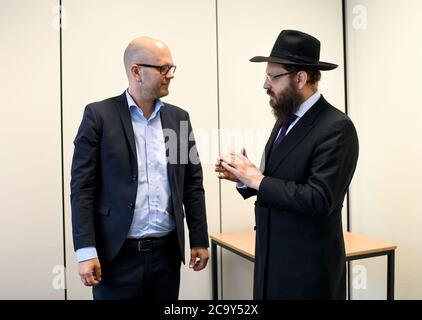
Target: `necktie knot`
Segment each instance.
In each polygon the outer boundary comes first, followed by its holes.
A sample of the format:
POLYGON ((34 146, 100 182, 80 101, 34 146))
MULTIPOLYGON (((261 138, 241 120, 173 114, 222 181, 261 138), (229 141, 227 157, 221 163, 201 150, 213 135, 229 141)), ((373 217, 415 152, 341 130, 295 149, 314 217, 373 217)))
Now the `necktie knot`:
POLYGON ((271 151, 272 153, 281 142, 283 140, 287 133, 287 131, 291 124, 295 121, 297 117, 296 115, 292 115, 292 116, 284 121, 282 125, 279 133, 278 136, 274 142, 272 147, 271 151))
POLYGON ((286 126, 287 128, 296 120, 297 116, 298 115, 293 115, 295 114, 291 115, 291 117, 284 121, 282 126, 286 126))

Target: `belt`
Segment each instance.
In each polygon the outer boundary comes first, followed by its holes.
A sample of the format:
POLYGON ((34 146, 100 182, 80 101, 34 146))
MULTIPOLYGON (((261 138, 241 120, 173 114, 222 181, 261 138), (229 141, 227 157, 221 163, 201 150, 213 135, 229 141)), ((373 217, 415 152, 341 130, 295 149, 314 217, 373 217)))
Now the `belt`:
POLYGON ((131 238, 126 239, 125 244, 128 247, 137 249, 137 251, 150 251, 150 250, 168 245, 173 241, 174 241, 173 238, 174 232, 162 237, 148 237, 135 239, 131 238))

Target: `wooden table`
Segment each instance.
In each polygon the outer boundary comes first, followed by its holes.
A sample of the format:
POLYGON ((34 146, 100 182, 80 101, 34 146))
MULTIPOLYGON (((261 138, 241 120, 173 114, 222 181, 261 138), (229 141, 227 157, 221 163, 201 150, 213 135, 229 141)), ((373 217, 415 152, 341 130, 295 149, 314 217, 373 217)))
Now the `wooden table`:
MULTIPOLYGON (((344 234, 346 257, 346 261, 349 261, 387 255, 387 300, 394 300, 394 262, 396 245, 354 233, 346 232, 344 234)), ((217 258, 217 246, 224 248, 250 261, 254 262, 255 244, 255 231, 245 231, 241 232, 219 233, 210 235, 211 241, 212 277, 213 299, 218 300, 218 281, 217 258)), ((350 296, 350 276, 349 278, 349 298, 350 296)))

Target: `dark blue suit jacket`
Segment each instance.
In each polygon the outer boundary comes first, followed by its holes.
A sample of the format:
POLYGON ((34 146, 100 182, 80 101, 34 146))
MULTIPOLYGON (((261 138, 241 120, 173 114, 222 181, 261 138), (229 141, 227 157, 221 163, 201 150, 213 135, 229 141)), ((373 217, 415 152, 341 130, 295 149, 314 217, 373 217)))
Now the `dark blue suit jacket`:
MULTIPOLYGON (((87 105, 80 127, 74 142, 74 151, 71 174, 71 195, 73 240, 75 249, 92 246, 96 247, 101 264, 107 263, 115 257, 126 239, 132 221, 137 192, 138 170, 133 127, 126 97, 124 92, 122 95, 87 105)), ((178 107, 165 103, 160 113, 163 130, 173 129, 177 137, 177 163, 168 163, 168 175, 170 183, 177 235, 181 258, 184 263, 184 217, 186 216, 191 247, 209 247, 208 239, 203 181, 201 164, 190 160, 187 153, 197 153, 194 139, 188 139, 192 130, 188 113, 178 107), (188 135, 181 134, 180 126, 187 123, 188 135), (181 163, 180 159, 187 159, 188 163, 181 163)))
POLYGON ((238 189, 244 198, 256 195, 255 209, 256 229, 256 246, 254 280, 254 299, 345 299, 345 252, 342 228, 341 210, 345 195, 356 167, 358 156, 358 140, 355 128, 351 120, 342 112, 332 106, 322 96, 313 107, 298 121, 274 152, 270 156, 270 150, 282 123, 277 122, 265 147, 265 177, 262 181, 258 192, 253 189, 238 189))

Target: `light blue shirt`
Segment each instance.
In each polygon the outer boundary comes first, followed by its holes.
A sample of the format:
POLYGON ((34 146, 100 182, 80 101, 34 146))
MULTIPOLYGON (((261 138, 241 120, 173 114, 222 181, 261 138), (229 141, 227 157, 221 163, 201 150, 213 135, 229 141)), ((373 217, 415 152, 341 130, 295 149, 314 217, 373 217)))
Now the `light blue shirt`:
MULTIPOLYGON (((147 120, 142 111, 136 104, 130 94, 126 90, 126 96, 131 116, 134 133, 138 164, 138 186, 133 219, 127 238, 138 238, 150 236, 154 236, 158 237, 166 235, 175 229, 175 223, 171 201, 171 192, 170 185, 167 173, 167 166, 166 149, 160 116, 160 112, 164 105, 159 99, 156 100, 153 113, 147 120)), ((97 253, 95 247, 87 247, 76 250, 77 258, 79 262, 97 257, 97 253)))
POLYGON ((301 104, 298 110, 295 114, 297 116, 296 120, 292 122, 287 131, 286 134, 287 135, 288 133, 306 112, 320 99, 321 95, 317 90, 316 92, 305 101, 301 104))

